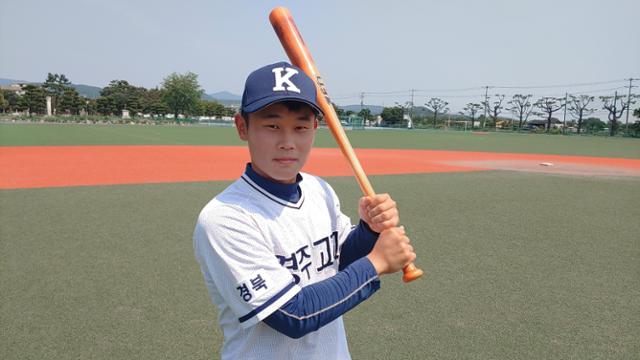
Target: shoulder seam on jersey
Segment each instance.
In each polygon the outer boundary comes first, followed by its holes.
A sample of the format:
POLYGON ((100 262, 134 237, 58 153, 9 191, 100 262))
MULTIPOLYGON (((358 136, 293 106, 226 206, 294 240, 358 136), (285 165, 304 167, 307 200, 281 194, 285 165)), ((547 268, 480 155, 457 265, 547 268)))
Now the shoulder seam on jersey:
POLYGON ((339 301, 323 309, 319 310, 314 313, 304 316, 299 316, 286 312, 285 310, 279 309, 277 310, 288 316, 294 318, 298 320, 304 320, 311 317, 318 315, 335 307, 341 304, 346 301, 351 297, 361 290, 362 288, 366 286, 371 282, 379 278, 376 276, 366 282, 356 289, 351 293, 339 301))

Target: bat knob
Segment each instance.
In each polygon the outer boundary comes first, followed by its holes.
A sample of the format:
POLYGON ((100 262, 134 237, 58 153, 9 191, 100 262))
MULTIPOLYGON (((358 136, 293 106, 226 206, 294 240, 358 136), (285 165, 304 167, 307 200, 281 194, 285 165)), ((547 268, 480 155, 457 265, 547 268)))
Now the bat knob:
POLYGON ((403 268, 403 276, 402 278, 404 282, 410 282, 415 280, 419 278, 424 274, 423 270, 419 269, 412 263, 403 268))

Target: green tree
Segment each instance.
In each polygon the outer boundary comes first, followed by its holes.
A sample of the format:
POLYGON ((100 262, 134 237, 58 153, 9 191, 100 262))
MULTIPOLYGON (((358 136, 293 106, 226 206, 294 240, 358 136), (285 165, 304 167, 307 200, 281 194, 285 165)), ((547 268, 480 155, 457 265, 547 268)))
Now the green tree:
POLYGON ((345 115, 345 111, 338 106, 337 104, 333 103, 331 103, 332 107, 333 107, 335 112, 338 117, 343 116, 345 115))
POLYGON ((29 112, 29 114, 44 114, 46 110, 46 99, 47 93, 42 87, 30 84, 29 84, 24 87, 25 93, 20 97, 19 106, 20 110, 25 110, 29 112))
POLYGON ((66 88, 62 94, 59 101, 59 110, 62 111, 67 112, 73 115, 78 115, 80 111, 85 103, 83 99, 79 95, 75 88, 66 88))
POLYGON ((94 115, 98 113, 97 108, 97 100, 95 99, 86 98, 82 98, 84 102, 83 108, 87 113, 89 115, 94 115))
POLYGON ((586 119, 585 119, 583 124, 585 129, 588 133, 597 133, 603 130, 606 126, 607 125, 598 118, 591 117, 586 119))
POLYGON ((150 89, 145 92, 142 92, 141 97, 142 112, 146 114, 150 114, 153 116, 163 116, 170 112, 170 110, 164 100, 165 92, 164 90, 156 88, 150 89))
POLYGON ((117 111, 115 103, 111 97, 106 97, 102 96, 97 99, 96 100, 96 111, 101 114, 104 115, 112 115, 116 113, 117 111))
POLYGON ((387 107, 383 108, 381 115, 384 126, 394 126, 401 125, 403 120, 403 108, 397 106, 395 107, 387 107))
POLYGON ((534 104, 530 101, 533 95, 531 94, 524 95, 522 94, 515 94, 512 98, 508 103, 510 107, 506 109, 513 113, 519 120, 518 129, 521 129, 523 124, 527 121, 533 110, 534 104))
POLYGON ((496 100, 490 103, 489 100, 483 101, 482 103, 487 110, 489 116, 493 122, 495 128, 498 124, 498 117, 501 112, 503 108, 502 104, 505 97, 505 95, 501 94, 496 94, 496 100))
POLYGON ((477 103, 468 103, 464 108, 465 111, 468 112, 471 119, 471 129, 473 129, 475 121, 475 115, 476 115, 478 111, 482 109, 482 105, 477 103))
POLYGON ((224 107, 224 111, 223 116, 233 117, 237 110, 232 107, 224 107))
POLYGON ((640 121, 635 121, 635 122, 629 125, 629 129, 628 130, 630 135, 634 137, 640 137, 640 121))
POLYGON ((6 100, 4 96, 4 92, 0 92, 0 108, 2 111, 4 114, 9 107, 9 103, 8 100, 6 100))
POLYGON ((211 101, 201 99, 199 102, 197 115, 202 116, 206 116, 210 117, 214 116, 215 110, 215 104, 211 101))
POLYGON ((591 115, 597 109, 588 107, 590 103, 594 101, 595 98, 593 96, 583 95, 578 96, 570 95, 570 99, 568 105, 568 109, 574 116, 578 117, 577 126, 577 133, 580 134, 583 123, 583 117, 591 115))
POLYGON ((361 117, 366 121, 371 119, 372 118, 372 114, 370 109, 368 108, 362 108, 358 113, 357 115, 361 117))
POLYGON ((188 72, 184 75, 173 73, 164 79, 162 87, 165 91, 164 98, 166 104, 173 113, 176 120, 179 114, 189 115, 197 112, 199 102, 204 92, 201 88, 198 82, 198 75, 192 72, 188 72))
POLYGON ((57 74, 48 73, 47 77, 45 81, 42 85, 42 87, 46 92, 48 96, 51 96, 52 100, 52 113, 57 114, 60 102, 65 91, 69 89, 72 89, 70 80, 63 74, 57 74))
POLYGON ((199 106, 200 108, 199 115, 214 117, 212 116, 218 117, 227 116, 228 112, 224 105, 221 104, 216 101, 201 100, 199 106))
POLYGON ((97 101, 97 107, 99 112, 105 115, 122 115, 122 110, 127 109, 134 115, 142 110, 141 101, 141 95, 144 91, 144 88, 138 88, 130 84, 125 80, 112 80, 107 87, 103 88, 97 101))
POLYGON ((639 119, 639 120, 634 121, 633 123, 629 125, 630 134, 635 137, 640 137, 640 108, 636 108, 633 112, 633 116, 639 119))
POLYGON ((635 102, 635 97, 631 96, 630 104, 624 96, 618 96, 617 91, 613 97, 609 96, 601 96, 600 99, 603 104, 603 108, 609 112, 608 116, 610 128, 610 136, 615 136, 618 129, 618 121, 622 116, 625 110, 635 102))
POLYGON ((480 125, 480 127, 484 129, 487 123, 487 120, 484 114, 480 114, 478 117, 478 121, 480 125))
POLYGON ((2 89, 0 91, 3 95, 5 102, 5 106, 4 111, 7 112, 12 112, 17 109, 19 104, 20 96, 15 93, 14 91, 2 89))
POLYGON ((438 114, 445 114, 450 110, 447 106, 449 103, 439 98, 430 98, 426 104, 425 102, 426 107, 433 112, 433 127, 435 128, 437 125, 437 120, 438 114))
POLYGON ((534 105, 541 110, 546 114, 547 118, 546 132, 550 132, 552 117, 553 113, 560 110, 565 106, 563 103, 563 99, 559 98, 551 97, 543 97, 537 101, 534 105))

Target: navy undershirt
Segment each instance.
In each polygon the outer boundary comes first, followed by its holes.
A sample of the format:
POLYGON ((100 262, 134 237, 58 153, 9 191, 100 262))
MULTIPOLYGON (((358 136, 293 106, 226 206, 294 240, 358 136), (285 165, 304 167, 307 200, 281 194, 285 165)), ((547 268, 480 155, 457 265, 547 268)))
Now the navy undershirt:
POLYGON ((299 184, 303 179, 301 175, 297 174, 295 183, 289 184, 275 182, 260 175, 253 169, 250 162, 246 166, 245 173, 250 179, 271 194, 287 202, 295 203, 301 198, 301 191, 299 184))
MULTIPOLYGON (((331 322, 369 297, 379 289, 380 281, 372 264, 365 256, 371 251, 377 239, 379 234, 372 231, 364 221, 360 220, 359 224, 352 228, 340 250, 339 273, 328 279, 303 287, 301 291, 281 307, 264 320, 266 324, 289 337, 299 338, 331 322)), ((250 163, 246 167, 245 174, 254 182, 271 194, 285 201, 296 203, 302 195, 299 183, 305 179, 298 173, 295 183, 289 184, 278 183, 263 177, 254 171, 250 163)))

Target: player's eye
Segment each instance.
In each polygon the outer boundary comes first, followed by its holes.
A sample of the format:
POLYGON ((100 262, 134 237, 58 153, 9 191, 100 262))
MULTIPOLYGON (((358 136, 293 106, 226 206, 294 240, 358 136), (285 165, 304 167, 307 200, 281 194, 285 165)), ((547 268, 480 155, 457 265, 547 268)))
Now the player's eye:
POLYGON ((278 125, 274 124, 265 124, 264 127, 270 129, 277 129, 279 128, 278 125))

